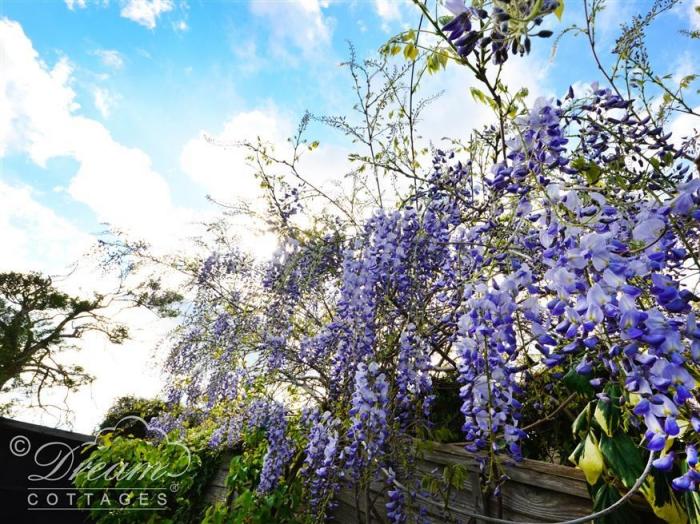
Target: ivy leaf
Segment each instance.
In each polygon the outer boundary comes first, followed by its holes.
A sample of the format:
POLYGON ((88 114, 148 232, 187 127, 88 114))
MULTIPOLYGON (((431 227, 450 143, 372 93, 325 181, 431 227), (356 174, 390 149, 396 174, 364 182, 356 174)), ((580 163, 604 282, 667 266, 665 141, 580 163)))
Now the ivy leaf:
POLYGON ((687 509, 688 515, 691 522, 700 522, 700 494, 692 491, 687 491, 683 496, 684 504, 687 509))
POLYGON ((651 472, 643 484, 640 490, 644 495, 656 515, 670 524, 686 524, 688 521, 688 516, 681 506, 671 490, 668 480, 664 473, 652 468, 651 472))
POLYGON ((604 461, 602 453, 598 447, 598 443, 593 433, 589 432, 583 443, 579 444, 574 452, 568 459, 583 471, 589 485, 595 485, 602 473, 604 468, 604 461))
POLYGON ((620 420, 620 408, 613 400, 598 400, 594 414, 594 419, 603 431, 608 437, 612 437, 619 426, 620 420))
POLYGON ((581 393, 587 397, 592 397, 595 393, 587 378, 579 374, 572 368, 567 373, 562 379, 563 382, 566 387, 573 392, 581 393))
POLYGON ((572 425, 572 431, 575 436, 583 437, 590 429, 590 421, 592 406, 589 402, 579 414, 572 425))
POLYGON ((603 434, 600 440, 600 449, 609 468, 622 483, 628 489, 632 487, 644 470, 644 464, 642 456, 639 449, 628 435, 624 433, 617 433, 613 439, 603 434))
MULTIPOLYGON (((616 502, 620 499, 620 494, 614 486, 602 482, 593 495, 593 511, 596 512, 607 508, 616 502)), ((619 509, 600 518, 596 519, 596 524, 627 524, 633 522, 641 522, 638 517, 627 503, 619 509)))

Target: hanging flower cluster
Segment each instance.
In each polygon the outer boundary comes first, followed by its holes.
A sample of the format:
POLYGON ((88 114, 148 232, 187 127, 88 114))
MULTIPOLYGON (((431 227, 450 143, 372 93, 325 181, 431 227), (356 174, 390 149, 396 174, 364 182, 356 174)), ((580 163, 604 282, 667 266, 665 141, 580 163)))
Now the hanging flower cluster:
POLYGON ((547 38, 553 34, 548 30, 533 30, 542 24, 545 16, 555 12, 560 5, 560 0, 492 0, 491 11, 487 11, 488 5, 480 7, 467 7, 464 0, 449 0, 444 4, 454 16, 443 28, 460 55, 465 58, 479 47, 490 49, 494 63, 501 64, 507 60, 509 53, 523 55, 529 53, 531 48, 531 37, 547 38))
MULTIPOLYGON (((700 334, 697 301, 692 285, 700 273, 700 183, 689 160, 696 144, 672 137, 657 120, 614 91, 595 84, 581 97, 571 89, 562 100, 538 99, 527 111, 487 131, 462 151, 435 150, 429 172, 421 174, 396 210, 381 209, 344 234, 311 234, 287 239, 268 265, 259 268, 237 252, 204 260, 196 277, 199 294, 167 365, 172 377, 171 399, 220 419, 211 445, 239 439, 242 431, 260 428, 269 442, 258 489, 266 494, 280 481, 293 454, 285 406, 271 399, 284 385, 307 394, 317 405, 301 425, 306 432, 303 473, 311 513, 321 520, 334 508, 334 497, 344 484, 365 488, 385 480, 387 518, 395 524, 425 517, 417 503, 410 443, 430 430, 435 377, 457 376, 466 449, 521 460, 527 435, 521 411, 532 372, 544 372, 582 384, 590 403, 608 403, 623 411, 629 432, 649 451, 661 452, 653 467, 673 475, 675 491, 697 490, 700 483, 697 452, 700 417, 697 389, 700 372, 700 334)), ((537 27, 561 6, 554 0, 492 0, 475 9, 455 0, 446 3, 455 16, 443 28, 463 58, 480 46, 497 63, 530 50, 530 37, 552 34, 537 27)), ((610 439, 615 431, 597 414, 596 424, 610 439)), ((287 206, 281 212, 285 221, 294 215, 287 206)))
POLYGON ((309 418, 310 429, 305 450, 304 474, 309 476, 309 497, 310 513, 319 514, 325 511, 331 512, 334 507, 334 497, 340 485, 339 478, 340 473, 336 467, 341 450, 338 444, 340 423, 327 411, 321 414, 316 409, 309 418))
POLYGON ((370 364, 360 363, 355 376, 355 385, 349 413, 351 417, 350 428, 347 435, 349 442, 343 452, 345 467, 349 469, 354 480, 358 480, 362 472, 375 460, 381 458, 383 447, 388 435, 388 415, 387 411, 389 386, 385 375, 379 371, 378 363, 372 362, 370 364))
POLYGON ((466 420, 463 430, 469 443, 466 448, 473 451, 493 447, 497 450, 506 449, 518 460, 521 456, 519 441, 526 435, 518 427, 519 413, 517 396, 522 392, 515 375, 517 371, 518 344, 514 324, 518 295, 530 285, 532 277, 528 266, 524 265, 499 285, 495 284, 491 289, 485 284, 470 285, 465 292, 464 308, 467 312, 459 320, 460 336, 455 345, 460 357, 460 380, 463 384, 460 394, 464 402, 462 410, 466 420))
POLYGON ((277 484, 287 464, 292 458, 294 451, 294 446, 286 434, 287 426, 286 411, 283 405, 276 401, 254 400, 248 408, 247 413, 248 429, 260 429, 264 430, 267 442, 267 450, 263 460, 262 469, 258 486, 258 492, 265 493, 271 491, 277 484))
POLYGON ((399 344, 399 356, 396 371, 395 385, 396 389, 396 398, 395 402, 398 413, 399 422, 405 430, 415 418, 416 408, 420 406, 422 410, 422 417, 428 418, 433 398, 432 391, 432 380, 430 375, 431 365, 429 359, 429 354, 423 342, 417 335, 415 331, 415 325, 409 324, 401 334, 399 344))

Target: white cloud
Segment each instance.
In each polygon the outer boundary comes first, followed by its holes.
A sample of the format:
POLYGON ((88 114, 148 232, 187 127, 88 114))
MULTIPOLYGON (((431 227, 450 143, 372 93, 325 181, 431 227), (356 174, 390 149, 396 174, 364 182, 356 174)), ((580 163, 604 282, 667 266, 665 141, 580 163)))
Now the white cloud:
POLYGON ((73 157, 79 164, 78 172, 68 185, 69 194, 92 209, 98 219, 147 239, 168 240, 179 237, 178 232, 190 218, 184 211, 175 208, 172 204, 168 185, 161 175, 153 170, 149 157, 141 150, 124 146, 114 140, 107 129, 97 121, 75 114, 79 107, 75 100, 75 94, 71 88, 71 65, 66 59, 61 59, 51 70, 41 61, 19 24, 4 19, 0 24, 0 57, 3 63, 4 73, 0 80, 0 156, 13 152, 27 154, 35 164, 42 166, 52 157, 73 157))
POLYGON ((405 26, 406 22, 404 15, 414 15, 416 12, 416 6, 409 0, 374 0, 374 4, 375 12, 381 21, 381 29, 386 32, 391 32, 395 31, 395 25, 405 26))
MULTIPOLYGON (((191 139, 183 148, 180 159, 182 170, 218 201, 231 203, 246 202, 254 212, 265 212, 265 206, 259 180, 255 178, 255 170, 247 157, 249 153, 239 145, 245 141, 255 142, 258 136, 271 149, 267 149, 275 158, 287 160, 291 158, 292 148, 287 139, 296 132, 296 125, 291 119, 281 115, 275 106, 236 114, 224 123, 221 133, 211 136, 202 132, 199 137, 191 139)), ((332 145, 321 142, 320 146, 312 151, 302 148, 296 167, 300 175, 327 194, 336 197, 344 190, 349 190, 350 181, 344 177, 351 167, 347 159, 349 150, 339 145, 332 145)), ((240 215, 232 230, 239 237, 242 247, 263 260, 275 250, 277 239, 264 229, 265 225, 240 215)), ((298 183, 286 168, 278 166, 268 166, 267 173, 284 174, 292 184, 298 183)), ((326 200, 318 198, 313 207, 328 205, 326 200)))
MULTIPOLYGON (((634 15, 638 14, 644 10, 644 4, 641 2, 637 2, 625 0, 608 0, 605 4, 604 9, 597 16, 596 24, 597 42, 599 48, 610 48, 614 45, 614 41, 620 34, 621 25, 629 23, 634 15)), ((567 8, 569 7, 567 2, 567 8)))
MULTIPOLYGON (((159 250, 172 249, 189 231, 190 215, 172 205, 168 184, 152 167, 149 158, 143 151, 117 143, 101 123, 78 114, 79 107, 71 87, 72 71, 69 61, 64 58, 51 68, 42 61, 18 23, 0 19, 0 61, 3 65, 3 74, 0 78, 0 158, 9 155, 24 155, 42 167, 53 157, 70 157, 78 163, 77 173, 67 184, 67 195, 88 206, 98 218, 153 242, 159 250)), ((152 314, 141 311, 109 311, 115 319, 128 322, 134 337, 122 347, 114 347, 101 337, 92 336, 80 341, 81 353, 70 352, 59 359, 64 363, 77 361, 98 378, 94 384, 68 396, 66 402, 76 415, 76 430, 90 431, 117 396, 126 394, 155 395, 161 386, 160 368, 152 361, 156 344, 172 326, 172 321, 157 321, 152 314)), ((0 270, 39 271, 51 274, 62 274, 92 246, 94 238, 39 202, 38 195, 25 185, 0 181, 0 236, 3 242, 0 270)), ((84 261, 61 287, 71 292, 108 289, 115 282, 97 273, 84 261)), ((65 422, 42 413, 25 411, 18 416, 26 420, 65 425, 65 422)), ((55 391, 46 399, 55 404, 63 404, 65 391, 55 391)))
POLYGON ((324 16, 322 9, 328 6, 327 2, 316 0, 289 0, 282 2, 271 2, 267 0, 252 0, 250 9, 253 14, 266 19, 265 24, 269 31, 271 47, 279 54, 284 54, 285 42, 289 41, 299 48, 306 52, 312 52, 321 46, 329 43, 332 35, 332 21, 324 16))
POLYGON ((160 15, 173 9, 174 5, 172 0, 126 0, 120 12, 121 16, 131 20, 150 29, 155 29, 157 20, 160 15))
MULTIPOLYGON (((155 29, 158 19, 164 13, 172 11, 175 7, 173 0, 119 0, 121 7, 120 16, 133 21, 149 29, 155 29)), ((104 8, 109 6, 109 0, 65 0, 66 6, 71 10, 75 10, 76 7, 83 9, 90 3, 104 8)), ((187 23, 183 20, 173 24, 173 29, 183 31, 188 30, 187 23)), ((181 7, 186 10, 186 4, 182 2, 181 7)))
POLYGON ((92 90, 94 104, 104 119, 107 118, 111 115, 111 110, 116 103, 116 98, 107 88, 95 87, 92 90))
MULTIPOLYGON (((54 425, 73 425, 78 431, 91 432, 117 397, 129 394, 151 397, 157 394, 162 384, 158 365, 151 361, 157 344, 173 325, 171 320, 158 320, 152 314, 116 307, 109 310, 109 316, 130 326, 133 337, 121 346, 114 346, 101 336, 90 334, 80 342, 81 350, 61 353, 57 360, 63 364, 79 364, 98 379, 91 385, 67 394, 60 389, 46 391, 43 399, 48 405, 69 406, 74 414, 74 419, 61 418, 56 410, 45 411, 22 409, 23 399, 18 399, 20 403, 16 417, 30 422, 54 425)), ((3 243, 3 253, 0 259, 0 271, 36 271, 52 275, 65 275, 93 246, 95 239, 37 201, 35 192, 29 186, 8 184, 0 180, 0 237, 3 243)), ((81 261, 67 279, 54 279, 55 285, 73 295, 95 290, 107 291, 116 287, 115 282, 94 271, 85 259, 81 261)), ((14 397, 10 395, 3 400, 14 397)))
MULTIPOLYGON (((672 133, 672 141, 677 145, 679 145, 687 139, 700 136, 700 120, 694 115, 689 114, 680 114, 671 122, 670 129, 672 133)), ((692 109, 695 113, 700 113, 700 105, 692 109)))
POLYGON ((31 189, 27 186, 11 185, 0 180, 0 236, 3 242, 3 255, 0 259, 0 271, 16 270, 25 271, 31 270, 58 273, 65 271, 66 266, 76 261, 92 244, 93 239, 50 209, 37 202, 31 189))
POLYGON ((687 3, 688 17, 690 24, 690 28, 693 30, 700 30, 700 11, 696 10, 700 8, 700 3, 696 0, 692 0, 687 3))
POLYGON ((375 9, 379 17, 386 21, 393 21, 401 19, 401 11, 400 9, 401 3, 395 0, 374 0, 375 9))
POLYGON ((260 194, 258 184, 253 175, 253 171, 246 159, 247 153, 244 149, 235 145, 245 140, 255 140, 258 135, 265 141, 275 144, 281 155, 289 149, 285 145, 285 139, 293 132, 293 127, 289 121, 278 116, 273 108, 239 113, 226 122, 221 133, 212 138, 212 141, 207 140, 204 132, 197 138, 190 140, 183 149, 180 160, 183 171, 193 180, 205 188, 207 192, 218 199, 227 200, 241 199, 252 200, 260 194))
POLYGON ((98 57, 103 65, 112 69, 119 70, 124 66, 124 60, 121 54, 118 50, 104 49, 99 49, 91 53, 98 57))
MULTIPOLYGON (((466 68, 451 63, 447 69, 439 74, 427 77, 422 90, 423 96, 444 91, 443 95, 429 105, 423 115, 418 127, 419 133, 426 139, 437 145, 443 137, 447 137, 465 139, 471 131, 495 122, 494 112, 483 104, 474 101, 470 93, 470 86, 485 90, 482 84, 476 81, 473 74, 466 68)), ((511 60, 504 65, 501 80, 513 93, 525 86, 529 93, 527 100, 529 106, 539 96, 556 96, 546 87, 547 67, 541 67, 545 61, 533 55, 511 60)))
POLYGON ((65 0, 65 2, 67 6, 70 10, 72 10, 76 7, 81 8, 85 8, 86 6, 86 0, 65 0))

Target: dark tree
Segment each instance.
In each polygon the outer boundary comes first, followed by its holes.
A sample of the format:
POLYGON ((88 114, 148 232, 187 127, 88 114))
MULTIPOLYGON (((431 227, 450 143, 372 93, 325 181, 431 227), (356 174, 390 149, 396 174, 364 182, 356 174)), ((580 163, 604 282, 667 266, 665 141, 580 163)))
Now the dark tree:
POLYGON ((118 426, 117 431, 127 435, 130 434, 139 438, 144 438, 146 435, 146 429, 141 422, 133 420, 122 421, 125 417, 134 416, 138 417, 148 422, 153 418, 162 414, 166 409, 166 403, 159 399, 152 399, 140 398, 132 396, 125 396, 117 399, 107 412, 104 419, 97 429, 101 430, 118 426))
MULTIPOLYGON (((109 320, 103 313, 114 298, 96 294, 90 299, 73 297, 57 289, 50 278, 36 273, 0 272, 0 393, 23 393, 35 399, 39 406, 43 406, 41 398, 42 393, 49 388, 62 387, 72 390, 92 379, 81 366, 64 365, 57 357, 60 352, 75 347, 74 342, 88 332, 103 332, 112 343, 121 343, 128 335, 126 327, 109 320)), ((9 410, 9 404, 0 405, 0 411, 9 410)))

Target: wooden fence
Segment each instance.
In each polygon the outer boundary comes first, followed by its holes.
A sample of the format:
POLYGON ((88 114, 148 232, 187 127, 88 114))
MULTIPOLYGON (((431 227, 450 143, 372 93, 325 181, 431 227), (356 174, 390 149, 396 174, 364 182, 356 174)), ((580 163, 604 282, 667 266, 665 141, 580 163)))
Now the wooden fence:
MULTIPOLYGON (((469 522, 472 513, 524 522, 557 522, 584 516, 592 513, 592 503, 587 490, 585 478, 582 472, 574 468, 525 459, 521 463, 505 468, 509 479, 502 487, 500 499, 494 497, 485 501, 478 486, 478 465, 474 455, 467 452, 459 444, 435 444, 430 451, 425 451, 417 466, 420 472, 433 474, 441 478, 445 467, 454 464, 462 464, 469 472, 463 489, 453 491, 448 504, 451 517, 461 522, 469 522)), ((354 493, 346 488, 339 494, 335 522, 342 524, 353 524, 364 523, 365 507, 364 496, 359 498, 359 509, 356 504, 354 493)), ((371 523, 387 523, 384 510, 386 485, 379 483, 370 490, 371 523)), ((642 498, 635 495, 632 499, 632 506, 640 513, 637 522, 648 524, 662 523, 650 511, 642 498)), ((423 504, 434 522, 442 522, 446 520, 442 504, 432 499, 424 499, 423 504)), ((473 520, 480 523, 485 521, 473 520)))
POLYGON ((230 463, 233 457, 233 454, 229 452, 224 452, 221 456, 217 470, 210 479, 206 490, 204 494, 204 499, 207 504, 213 504, 217 502, 226 502, 228 493, 228 489, 226 486, 226 480, 228 476, 230 463))
MULTIPOLYGON (((442 477, 444 468, 458 463, 469 471, 463 489, 452 491, 448 505, 451 519, 466 523, 470 521, 470 515, 474 513, 516 521, 541 523, 564 521, 591 514, 593 510, 583 473, 575 468, 526 459, 516 465, 505 467, 509 480, 502 486, 500 498, 483 499, 479 487, 479 470, 475 455, 466 452, 461 445, 433 443, 430 450, 425 450, 417 464, 418 472, 442 477)), ((338 497, 334 522, 341 524, 352 524, 365 523, 365 497, 359 497, 359 505, 355 501, 354 491, 343 488, 338 497)), ((208 503, 226 500, 227 490, 225 484, 231 455, 227 454, 222 457, 219 468, 212 478, 205 496, 208 503)), ((386 485, 378 482, 370 491, 371 523, 382 524, 387 522, 384 510, 386 485)), ((639 513, 636 523, 653 524, 664 524, 650 512, 640 494, 631 498, 633 508, 639 513)), ((446 521, 442 502, 427 498, 420 500, 434 523, 446 521)), ((472 520, 477 524, 482 524, 483 520, 472 520)))

